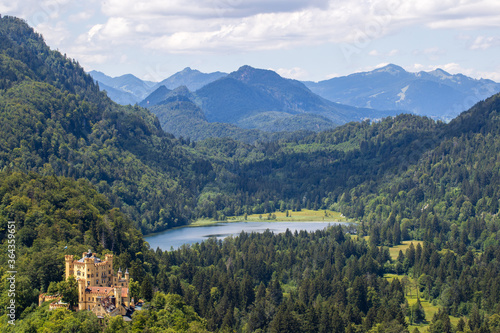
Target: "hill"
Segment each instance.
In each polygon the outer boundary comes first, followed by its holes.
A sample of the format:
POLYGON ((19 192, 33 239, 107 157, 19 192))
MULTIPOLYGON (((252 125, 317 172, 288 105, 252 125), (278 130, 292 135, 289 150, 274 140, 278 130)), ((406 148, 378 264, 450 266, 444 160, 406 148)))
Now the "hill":
POLYGON ((400 110, 447 121, 452 119, 478 102, 500 91, 500 84, 486 79, 477 80, 460 74, 452 75, 440 69, 428 72, 411 73, 398 66, 392 64, 367 72, 357 73, 318 82, 304 82, 306 86, 319 95, 329 100, 349 105, 384 110, 400 110))

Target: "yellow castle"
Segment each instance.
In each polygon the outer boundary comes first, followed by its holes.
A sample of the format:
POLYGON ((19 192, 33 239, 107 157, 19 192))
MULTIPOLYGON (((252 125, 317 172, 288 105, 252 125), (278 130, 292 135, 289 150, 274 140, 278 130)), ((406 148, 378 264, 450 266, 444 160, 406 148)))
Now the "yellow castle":
MULTIPOLYGON (((90 251, 82 253, 82 258, 78 260, 74 260, 72 255, 65 255, 65 277, 67 280, 70 276, 74 276, 78 283, 78 310, 89 310, 95 313, 99 317, 121 315, 123 316, 130 312, 134 304, 130 299, 129 290, 129 274, 127 269, 123 277, 121 268, 115 277, 113 267, 113 254, 106 254, 104 262, 90 251)), ((51 295, 42 294, 39 298, 39 304, 50 299, 51 295)), ((56 308, 58 303, 50 304, 50 308, 56 308)))

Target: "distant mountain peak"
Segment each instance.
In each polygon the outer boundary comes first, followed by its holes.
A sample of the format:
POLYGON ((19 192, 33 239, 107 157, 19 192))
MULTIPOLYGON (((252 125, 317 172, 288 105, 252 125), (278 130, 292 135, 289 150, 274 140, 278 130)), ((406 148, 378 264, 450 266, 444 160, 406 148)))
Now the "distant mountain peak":
POLYGON ((444 80, 447 79, 449 79, 453 77, 453 75, 447 72, 440 68, 438 68, 428 73, 434 76, 438 77, 444 80))
POLYGON ((271 70, 259 69, 246 65, 242 66, 236 71, 229 74, 228 77, 238 80, 245 83, 250 83, 255 81, 259 81, 266 80, 264 81, 273 80, 279 80, 283 79, 279 74, 271 70))
POLYGON ((402 73, 407 73, 405 69, 401 67, 394 64, 389 64, 387 65, 376 69, 371 73, 377 73, 386 72, 392 75, 398 75, 402 73))
POLYGON ((201 72, 195 69, 194 70, 190 67, 185 67, 180 73, 186 74, 187 73, 201 73, 201 72))

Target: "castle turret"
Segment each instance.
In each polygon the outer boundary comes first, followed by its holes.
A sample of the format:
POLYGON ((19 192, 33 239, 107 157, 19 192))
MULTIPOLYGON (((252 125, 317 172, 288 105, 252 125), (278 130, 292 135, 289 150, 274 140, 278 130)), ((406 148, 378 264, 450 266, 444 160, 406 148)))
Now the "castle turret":
POLYGON ((114 294, 116 302, 115 306, 118 308, 122 303, 122 287, 118 286, 117 285, 114 289, 114 294))
POLYGON ((113 254, 106 254, 105 257, 105 261, 110 265, 108 266, 112 268, 113 266, 113 254))
POLYGON ((120 267, 117 274, 118 280, 121 280, 122 278, 122 272, 120 267))
POLYGON ((78 282, 78 304, 79 310, 85 310, 86 306, 85 291, 86 288, 84 279, 79 279, 78 282))
POLYGON ((71 276, 74 275, 73 256, 74 255, 65 255, 65 279, 67 279, 71 276))
POLYGON ((128 283, 129 281, 129 274, 128 269, 127 267, 125 274, 125 279, 128 283))

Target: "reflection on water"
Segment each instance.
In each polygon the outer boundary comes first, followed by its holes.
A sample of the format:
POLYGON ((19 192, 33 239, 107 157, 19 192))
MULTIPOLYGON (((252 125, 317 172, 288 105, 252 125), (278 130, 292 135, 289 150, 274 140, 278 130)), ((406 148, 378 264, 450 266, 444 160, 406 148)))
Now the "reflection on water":
POLYGON ((208 238, 214 237, 218 239, 222 239, 231 236, 236 236, 243 231, 250 233, 254 232, 261 233, 268 230, 274 233, 280 233, 285 232, 287 228, 292 232, 303 230, 310 232, 311 231, 321 230, 331 225, 346 224, 342 222, 234 222, 230 223, 218 223, 210 226, 194 227, 185 227, 167 231, 156 235, 146 237, 145 239, 150 245, 153 250, 158 247, 163 250, 177 249, 184 244, 192 244, 201 242, 208 238))

